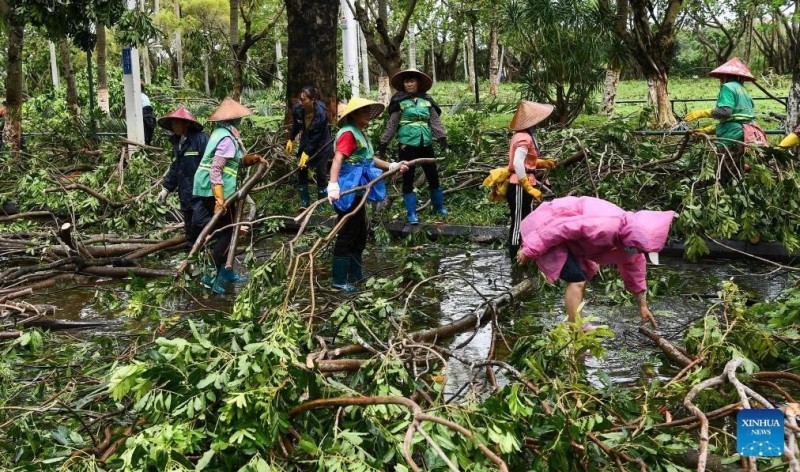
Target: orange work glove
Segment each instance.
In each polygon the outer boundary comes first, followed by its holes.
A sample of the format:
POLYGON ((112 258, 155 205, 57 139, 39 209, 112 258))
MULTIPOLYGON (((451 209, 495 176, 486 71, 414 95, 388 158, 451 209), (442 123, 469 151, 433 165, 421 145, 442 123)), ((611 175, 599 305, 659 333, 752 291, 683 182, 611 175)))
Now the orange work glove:
POLYGON ((245 155, 242 159, 242 164, 245 166, 251 166, 260 163, 266 164, 268 162, 264 158, 257 154, 252 153, 245 155))
POLYGON ((536 168, 539 169, 544 169, 551 170, 557 166, 557 161, 548 159, 539 159, 536 163, 536 168))
POLYGON ((526 178, 519 181, 519 186, 521 187, 538 202, 542 202, 542 193, 537 189, 533 187, 529 180, 526 178))
POLYGON ((214 212, 217 213, 222 212, 224 213, 226 209, 225 207, 225 203, 223 185, 219 184, 214 184, 216 185, 212 185, 212 192, 215 199, 215 207, 214 212))

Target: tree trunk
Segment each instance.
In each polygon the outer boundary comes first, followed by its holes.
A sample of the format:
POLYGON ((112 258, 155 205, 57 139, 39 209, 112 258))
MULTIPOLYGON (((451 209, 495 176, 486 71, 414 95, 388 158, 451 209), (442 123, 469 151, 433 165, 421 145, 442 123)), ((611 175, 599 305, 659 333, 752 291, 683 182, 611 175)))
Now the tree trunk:
POLYGON ((490 41, 489 76, 489 89, 488 93, 491 98, 496 98, 497 94, 499 64, 498 57, 499 56, 498 52, 498 30, 496 18, 493 18, 490 30, 490 41))
POLYGON ((65 37, 59 40, 59 45, 63 74, 66 84, 66 101, 68 111, 73 120, 77 120, 78 116, 77 90, 71 58, 70 48, 68 39, 65 37))
POLYGON ((384 105, 388 106, 391 98, 391 89, 390 80, 389 76, 382 69, 378 79, 378 101, 384 105))
POLYGON ((359 25, 358 31, 362 71, 362 88, 365 94, 369 94, 370 88, 369 56, 366 39, 359 25))
POLYGON ((229 29, 231 49, 233 58, 233 88, 231 96, 234 100, 239 101, 243 87, 243 69, 244 65, 239 53, 239 0, 229 0, 230 8, 230 31, 229 29))
MULTIPOLYGON (((146 41, 139 46, 139 54, 141 58, 142 72, 142 84, 151 84, 151 68, 149 52, 148 45, 146 41)), ((146 0, 141 0, 140 6, 140 10, 145 13, 146 10, 146 0)))
POLYGON ((105 25, 97 24, 97 31, 96 54, 98 87, 97 92, 97 99, 99 108, 107 114, 110 114, 109 92, 108 87, 106 60, 107 41, 105 25))
POLYGON ((793 65, 792 76, 792 84, 789 91, 787 106, 787 122, 788 126, 787 133, 800 126, 800 27, 796 34, 795 43, 792 49, 792 56, 791 61, 793 65))
POLYGON ((51 70, 51 77, 54 89, 60 89, 60 82, 58 66, 57 55, 55 49, 55 44, 51 41, 49 41, 50 64, 51 70))
POLYGON ((611 65, 606 72, 602 102, 602 108, 601 112, 606 115, 612 115, 614 110, 617 92, 617 87, 620 76, 620 69, 611 65))
POLYGON ((416 56, 417 52, 416 41, 416 26, 413 24, 409 26, 409 39, 408 56, 409 68, 417 69, 417 65, 416 56))
POLYGON ((646 77, 648 86, 648 98, 647 96, 648 105, 652 106, 655 112, 655 121, 654 126, 660 129, 668 129, 674 126, 676 122, 672 110, 668 90, 668 77, 664 74, 653 74, 652 76, 646 77))
POLYGON ((6 111, 3 134, 4 142, 11 146, 16 157, 20 155, 22 131, 21 126, 22 110, 23 74, 22 59, 24 32, 24 24, 15 24, 20 19, 12 12, 6 19, 8 34, 7 70, 5 83, 6 91, 6 101, 5 105, 6 111))
MULTIPOLYGON (((177 74, 177 84, 178 88, 184 88, 184 66, 183 61, 182 38, 182 30, 180 26, 175 30, 174 45, 177 74)), ((179 0, 173 0, 173 13, 180 23, 181 16, 179 0)))
POLYGON ((466 43, 466 52, 467 74, 468 82, 470 89, 474 91, 476 82, 475 69, 474 58, 473 39, 471 28, 467 34, 466 43))
POLYGON ((435 47, 436 49, 435 40, 435 35, 431 35, 431 48, 430 52, 431 52, 430 56, 431 63, 430 70, 432 79, 434 83, 437 81, 437 73, 435 47))
POLYGON ((469 38, 467 35, 463 40, 462 44, 462 48, 464 57, 463 61, 464 77, 465 81, 469 82, 469 69, 470 71, 469 63, 469 59, 470 55, 468 52, 467 43, 469 42, 469 38))
POLYGON ((206 97, 211 95, 209 79, 209 56, 206 52, 203 57, 204 71, 204 89, 206 97))
POLYGON ((337 43, 339 0, 284 0, 287 18, 287 67, 285 124, 289 125, 291 118, 291 108, 302 87, 311 83, 316 86, 328 108, 329 117, 333 123, 337 114, 337 66, 338 62, 337 43))
POLYGON ((374 59, 390 77, 400 71, 403 60, 401 46, 408 30, 410 19, 419 0, 409 0, 404 8, 398 8, 395 12, 404 15, 395 32, 389 32, 388 9, 386 1, 380 0, 378 4, 378 20, 372 21, 368 12, 360 1, 353 2, 356 20, 359 24, 364 34, 368 49, 374 59))

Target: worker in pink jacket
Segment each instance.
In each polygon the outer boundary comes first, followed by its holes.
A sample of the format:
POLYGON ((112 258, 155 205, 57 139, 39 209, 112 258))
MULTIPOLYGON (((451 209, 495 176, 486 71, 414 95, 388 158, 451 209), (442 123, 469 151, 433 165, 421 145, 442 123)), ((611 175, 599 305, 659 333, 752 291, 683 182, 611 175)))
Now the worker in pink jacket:
POLYGON ((605 200, 589 197, 565 197, 543 203, 523 220, 521 228, 522 247, 517 256, 517 261, 521 264, 534 259, 549 283, 553 283, 558 277, 566 282, 565 307, 569 322, 574 322, 577 311, 583 300, 586 282, 592 279, 597 272, 600 264, 613 264, 617 266, 627 290, 635 295, 638 301, 642 322, 649 322, 656 326, 655 320, 647 305, 646 264, 645 253, 649 253, 652 262, 657 263, 657 252, 663 248, 675 213, 671 211, 648 211, 628 212, 605 200))

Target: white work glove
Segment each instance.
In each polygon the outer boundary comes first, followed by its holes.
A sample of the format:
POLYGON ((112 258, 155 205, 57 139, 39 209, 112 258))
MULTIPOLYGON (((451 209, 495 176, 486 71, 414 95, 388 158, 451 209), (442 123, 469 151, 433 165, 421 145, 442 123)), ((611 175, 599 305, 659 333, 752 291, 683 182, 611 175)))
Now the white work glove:
POLYGON ((388 171, 391 172, 399 168, 401 164, 400 162, 393 162, 389 164, 389 167, 388 171))
POLYGON ((327 196, 330 204, 339 199, 340 197, 340 188, 338 182, 329 182, 327 189, 327 196))
POLYGON ((162 189, 159 193, 157 199, 158 203, 162 205, 166 203, 167 195, 168 197, 169 192, 166 188, 162 187, 162 189))

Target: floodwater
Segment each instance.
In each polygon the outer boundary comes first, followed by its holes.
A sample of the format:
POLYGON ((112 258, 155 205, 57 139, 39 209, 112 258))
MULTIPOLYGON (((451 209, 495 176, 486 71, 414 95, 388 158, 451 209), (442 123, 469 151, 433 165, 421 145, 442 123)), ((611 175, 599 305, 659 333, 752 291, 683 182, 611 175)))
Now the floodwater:
MULTIPOLYGON (((662 257, 661 266, 648 266, 648 279, 659 281, 659 293, 649 304, 659 323, 658 333, 670 340, 679 341, 685 329, 704 314, 714 302, 722 281, 731 278, 756 300, 775 299, 789 283, 789 275, 776 271, 774 266, 743 260, 708 260, 692 263, 673 257, 662 257)), ((467 249, 429 244, 424 249, 429 271, 442 275, 433 282, 438 303, 425 308, 426 318, 417 322, 417 327, 429 327, 450 323, 472 312, 486 299, 502 294, 524 277, 536 277, 535 270, 513 273, 505 250, 476 246, 467 249)), ((636 306, 619 302, 621 286, 598 281, 590 284, 583 313, 594 325, 608 325, 617 335, 606 342, 607 354, 602 358, 587 357, 586 362, 592 382, 599 382, 596 372, 603 371, 617 384, 629 384, 637 381, 645 370, 666 379, 675 373, 661 365, 659 349, 638 333, 639 315, 636 306)), ((93 302, 96 293, 113 290, 124 299, 126 283, 115 280, 86 278, 79 287, 68 282, 28 301, 35 303, 49 303, 58 305, 56 317, 67 320, 98 321, 104 324, 91 332, 110 334, 152 329, 154 320, 134 321, 120 309, 108 310, 93 302)), ((537 334, 564 320, 562 285, 532 292, 520 298, 520 309, 502 313, 499 318, 501 329, 510 341, 519 336, 537 334)), ((487 324, 473 332, 463 333, 446 342, 466 362, 480 363, 486 360, 492 336, 492 326, 487 324)), ((473 369, 461 362, 450 359, 446 369, 445 396, 466 395, 471 391, 458 389, 474 380, 477 386, 485 381, 485 369, 473 369)), ((200 309, 229 310, 234 297, 232 293, 222 297, 187 293, 172 309, 175 318, 200 309)), ((365 271, 368 276, 391 262, 391 254, 369 248, 365 271)), ((499 340, 496 344, 496 355, 501 359, 507 350, 499 340)), ((177 266, 181 257, 176 256, 169 264, 177 266)), ((505 377, 498 372, 498 382, 505 383, 505 377)), ((153 299, 143 303, 156 303, 153 299)))
MULTIPOLYGON (((707 260, 691 263, 678 258, 661 257, 661 266, 648 266, 648 279, 658 280, 662 293, 650 300, 649 305, 659 324, 658 333, 668 339, 679 342, 685 330, 697 319, 703 316, 714 302, 718 302, 717 295, 722 280, 732 279, 755 299, 772 300, 779 296, 789 282, 788 274, 774 271, 774 266, 743 260, 707 260)), ((616 384, 629 384, 637 381, 644 371, 653 372, 663 379, 668 379, 676 372, 663 369, 660 360, 661 350, 637 332, 640 319, 637 306, 620 304, 604 294, 606 283, 595 281, 589 285, 583 316, 590 317, 593 325, 608 325, 617 336, 605 343, 606 355, 602 358, 587 357, 586 363, 592 382, 598 383, 597 372, 604 371, 616 384)), ((534 276, 535 272, 513 275, 505 250, 475 248, 469 251, 443 256, 438 262, 438 272, 452 277, 435 282, 443 295, 440 303, 441 325, 457 320, 479 306, 483 298, 502 294, 523 276, 534 276)), ((499 323, 507 338, 540 332, 565 319, 562 284, 521 297, 520 310, 500 316, 499 323), (522 318, 527 322, 523 328, 517 326, 522 318)), ((479 363, 486 360, 492 337, 492 327, 488 323, 475 332, 463 333, 449 342, 451 349, 470 341, 458 350, 460 357, 469 362, 479 363)), ((466 383, 476 379, 478 384, 485 379, 485 369, 477 371, 450 359, 447 368, 445 395, 454 395, 466 383)), ((503 345, 497 340, 496 351, 502 355, 503 345)), ((502 384, 504 378, 498 374, 498 382, 502 384)), ((614 285, 613 290, 622 291, 614 285)))

